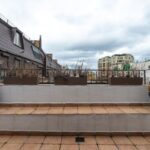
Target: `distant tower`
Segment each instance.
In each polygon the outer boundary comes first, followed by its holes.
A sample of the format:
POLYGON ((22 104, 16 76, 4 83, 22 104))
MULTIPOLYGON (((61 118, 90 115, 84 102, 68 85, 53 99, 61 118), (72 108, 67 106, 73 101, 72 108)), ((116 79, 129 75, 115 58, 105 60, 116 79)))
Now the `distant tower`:
POLYGON ((42 50, 42 36, 40 34, 39 41, 39 46, 42 50))

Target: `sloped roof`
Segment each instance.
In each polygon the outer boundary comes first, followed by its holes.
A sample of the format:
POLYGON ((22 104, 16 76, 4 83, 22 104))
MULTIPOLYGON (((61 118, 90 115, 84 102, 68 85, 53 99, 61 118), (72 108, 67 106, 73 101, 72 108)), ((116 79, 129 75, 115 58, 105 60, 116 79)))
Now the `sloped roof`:
MULTIPOLYGON (((32 50, 32 46, 34 46, 32 42, 27 39, 23 36, 23 41, 24 49, 21 48, 15 45, 14 46, 12 35, 12 29, 13 27, 9 25, 4 21, 1 18, 0 21, 0 50, 10 53, 14 54, 15 55, 23 57, 29 60, 35 61, 35 62, 43 64, 43 61, 39 59, 37 59, 34 55, 32 50)), ((44 58, 44 54, 43 51, 39 49, 43 55, 44 58)))

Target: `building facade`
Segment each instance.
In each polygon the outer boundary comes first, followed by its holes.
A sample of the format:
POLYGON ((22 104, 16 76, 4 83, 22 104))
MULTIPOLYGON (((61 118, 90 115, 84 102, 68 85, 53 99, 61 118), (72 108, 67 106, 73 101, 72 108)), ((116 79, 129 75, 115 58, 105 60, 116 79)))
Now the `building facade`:
POLYGON ((57 59, 53 59, 53 55, 51 54, 46 54, 46 62, 47 66, 46 64, 47 69, 55 69, 60 70, 61 69, 61 65, 58 63, 57 59))
MULTIPOLYGON (((49 63, 45 62, 47 61, 47 56, 43 50, 42 47, 42 41, 41 36, 39 40, 32 41, 27 38, 26 37, 23 33, 22 31, 21 31, 17 28, 11 25, 6 21, 0 18, 0 66, 1 70, 8 70, 10 71, 15 70, 33 70, 39 69, 46 73, 46 69, 49 67, 49 63)), ((51 67, 52 65, 54 69, 60 68, 60 66, 57 61, 52 59, 51 62, 51 67)), ((1 75, 2 74, 4 73, 1 71, 1 75)))
POLYGON ((131 64, 133 70, 138 70, 136 71, 141 70, 140 72, 140 76, 143 77, 144 77, 144 71, 145 73, 146 79, 146 83, 149 84, 150 84, 150 60, 147 61, 134 63, 132 63, 132 66, 131 64))
POLYGON ((98 64, 98 68, 101 70, 109 70, 110 69, 111 57, 107 56, 105 57, 104 57, 100 59, 99 58, 98 64))
POLYGON ((115 54, 117 55, 113 55, 111 58, 111 69, 114 70, 114 69, 123 70, 124 65, 126 64, 130 64, 134 62, 134 58, 133 55, 129 54, 115 54))
POLYGON ((102 58, 98 60, 98 66, 99 74, 99 78, 106 78, 112 73, 108 71, 111 70, 123 70, 125 65, 126 64, 130 64, 134 62, 134 57, 130 54, 115 54, 117 55, 113 55, 112 57, 107 56, 102 58))
POLYGON ((113 69, 118 68, 118 70, 123 70, 123 66, 126 64, 130 64, 134 62, 134 58, 133 55, 129 54, 115 54, 117 55, 113 55, 112 57, 107 56, 102 58, 98 60, 98 69, 101 70, 115 70, 113 69))
POLYGON ((107 71, 110 70, 111 61, 111 57, 107 56, 105 57, 104 57, 98 60, 98 70, 101 70, 99 72, 99 76, 102 77, 108 76, 107 75, 107 71))

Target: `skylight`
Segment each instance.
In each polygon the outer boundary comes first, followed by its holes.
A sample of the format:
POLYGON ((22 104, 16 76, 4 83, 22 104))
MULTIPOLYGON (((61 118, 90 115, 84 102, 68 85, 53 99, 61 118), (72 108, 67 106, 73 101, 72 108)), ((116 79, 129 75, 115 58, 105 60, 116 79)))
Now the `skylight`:
POLYGON ((32 46, 32 50, 34 55, 36 58, 41 60, 42 59, 42 55, 39 49, 34 46, 32 46))

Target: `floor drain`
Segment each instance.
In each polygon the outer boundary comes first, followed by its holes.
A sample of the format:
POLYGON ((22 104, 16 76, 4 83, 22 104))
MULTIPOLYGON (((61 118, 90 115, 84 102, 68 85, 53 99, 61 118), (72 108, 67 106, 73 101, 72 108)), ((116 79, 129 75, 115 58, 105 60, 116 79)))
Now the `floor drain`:
POLYGON ((83 137, 77 137, 75 138, 76 142, 85 142, 85 138, 83 137))

